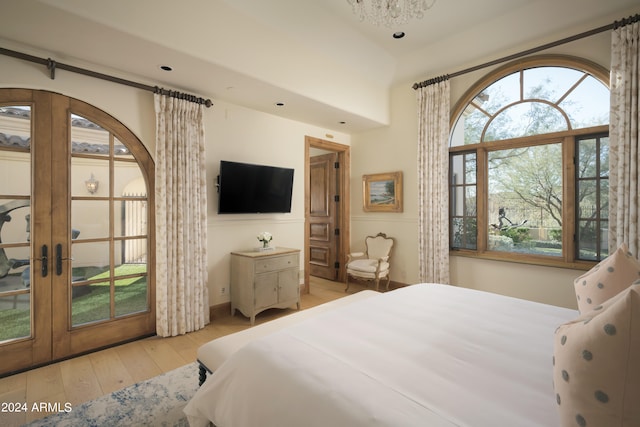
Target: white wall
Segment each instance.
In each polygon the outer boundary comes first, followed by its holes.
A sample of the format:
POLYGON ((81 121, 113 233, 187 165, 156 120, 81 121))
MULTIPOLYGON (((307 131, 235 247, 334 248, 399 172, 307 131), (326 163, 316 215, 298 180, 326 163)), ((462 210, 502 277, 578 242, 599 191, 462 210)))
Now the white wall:
MULTIPOLYGON (((332 129, 324 129, 214 100, 214 106, 205 111, 205 129, 207 144, 208 216, 208 283, 211 306, 229 301, 229 252, 236 250, 248 249, 258 246, 256 235, 262 231, 270 231, 274 236, 273 245, 303 249, 304 231, 304 152, 305 136, 327 139, 326 134, 334 135, 332 141, 350 145, 350 136, 332 129), (217 194, 214 187, 220 160, 230 160, 295 168, 292 213, 267 215, 217 215, 217 194), (227 289, 227 295, 221 295, 221 288, 227 289)), ((40 65, 0 55, 0 88, 26 88, 47 90, 59 93, 85 101, 109 113, 130 129, 145 145, 153 157, 155 153, 155 117, 152 93, 60 70, 56 74, 55 80, 50 79, 46 68, 40 65)), ((5 47, 45 58, 46 54, 22 49, 18 45, 5 47)), ((110 73, 108 69, 90 68, 96 71, 110 73)), ((304 258, 301 252, 300 263, 302 269, 304 258)), ((141 81, 134 76, 129 76, 130 80, 141 81)))
POLYGON ((391 264, 391 280, 403 283, 416 283, 418 275, 417 235, 418 231, 417 184, 417 119, 415 105, 415 94, 409 83, 393 90, 391 100, 391 126, 353 136, 351 155, 351 233, 352 251, 364 250, 364 237, 382 232, 395 239, 391 264), (381 173, 403 171, 403 213, 375 213, 363 211, 363 196, 362 175, 381 173))
MULTIPOLYGON (((209 297, 213 304, 228 301, 228 295, 220 295, 219 289, 224 286, 228 290, 230 257, 230 251, 251 249, 258 246, 257 234, 263 231, 268 231, 274 235, 272 245, 303 249, 304 240, 304 161, 305 135, 327 140, 327 132, 334 136, 333 141, 348 145, 351 139, 348 135, 277 117, 234 105, 218 102, 207 115, 207 172, 209 181, 214 182, 219 170, 219 160, 227 160, 295 168, 292 210, 291 214, 230 215, 217 215, 217 193, 213 186, 209 188, 209 222, 208 232, 209 276, 210 288, 214 294, 209 297)), ((304 267, 304 250, 300 256, 301 275, 304 267)))
MULTIPOLYGON (((380 231, 396 238, 396 250, 392 259, 391 280, 410 284, 418 282, 417 234, 418 230, 417 183, 417 129, 416 94, 412 87, 413 83, 437 76, 427 74, 393 88, 391 99, 391 126, 355 135, 352 140, 352 246, 357 247, 366 235, 380 231), (379 173, 401 171, 404 175, 404 212, 395 214, 363 213, 361 180, 363 174, 379 173)), ((577 270, 526 265, 515 263, 491 261, 452 255, 450 265, 451 283, 460 286, 490 291, 546 303, 575 308, 576 304, 573 289, 573 279, 584 272, 577 270)), ((610 48, 610 33, 607 32, 546 51, 543 54, 562 54, 582 57, 609 68, 610 48)), ((492 70, 486 69, 451 79, 451 109, 469 87, 492 70)), ((533 42, 529 46, 514 47, 512 53, 543 44, 533 42)), ((460 70, 442 70, 442 75, 460 70)), ((434 59, 425 57, 425 63, 434 59)), ((503 55, 498 54, 487 61, 503 55)), ((474 64, 466 64, 463 68, 474 64)))

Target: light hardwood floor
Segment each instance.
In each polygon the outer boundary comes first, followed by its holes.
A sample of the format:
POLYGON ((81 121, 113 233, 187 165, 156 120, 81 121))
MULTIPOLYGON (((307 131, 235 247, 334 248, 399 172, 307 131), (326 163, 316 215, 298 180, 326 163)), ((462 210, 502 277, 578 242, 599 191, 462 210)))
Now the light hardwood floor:
MULTIPOLYGON (((0 426, 19 426, 27 422, 46 416, 49 412, 1 412, 3 408, 10 409, 6 404, 26 403, 28 408, 32 408, 33 403, 60 403, 63 407, 67 402, 74 406, 185 365, 195 361, 198 347, 215 338, 243 330, 250 327, 248 319, 237 312, 234 317, 228 315, 213 319, 204 329, 184 335, 170 338, 151 337, 67 360, 0 379, 0 401, 4 406, 0 409, 0 426)), ((332 282, 312 277, 310 285, 311 292, 301 296, 301 310, 346 296, 343 283, 332 282)), ((280 310, 272 309, 259 314, 256 318, 256 325, 296 311, 294 309, 280 310)), ((354 283, 349 290, 349 294, 361 291, 365 287, 354 283)))

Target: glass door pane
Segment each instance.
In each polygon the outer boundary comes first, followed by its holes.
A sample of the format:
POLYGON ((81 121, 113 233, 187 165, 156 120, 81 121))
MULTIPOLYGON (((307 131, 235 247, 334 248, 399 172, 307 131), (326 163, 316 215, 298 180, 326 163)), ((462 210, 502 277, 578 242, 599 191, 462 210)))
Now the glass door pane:
POLYGON ((117 317, 149 311, 149 298, 147 272, 148 233, 147 188, 139 165, 120 140, 103 127, 79 115, 73 114, 71 134, 71 173, 72 279, 71 283, 72 293, 71 323, 72 327, 111 320, 117 317))
POLYGON ((0 342, 32 337, 31 306, 30 226, 31 204, 31 155, 30 151, 31 131, 31 108, 24 106, 0 107, 0 342))
POLYGON ((73 327, 89 323, 111 319, 111 294, 110 289, 111 279, 109 249, 109 241, 93 242, 77 242, 73 241, 72 248, 71 319, 71 323, 73 327))
POLYGON ((148 310, 148 294, 147 289, 148 285, 147 272, 147 239, 124 239, 116 242, 114 249, 115 250, 114 257, 116 266, 114 270, 115 298, 115 316, 121 316, 148 310))

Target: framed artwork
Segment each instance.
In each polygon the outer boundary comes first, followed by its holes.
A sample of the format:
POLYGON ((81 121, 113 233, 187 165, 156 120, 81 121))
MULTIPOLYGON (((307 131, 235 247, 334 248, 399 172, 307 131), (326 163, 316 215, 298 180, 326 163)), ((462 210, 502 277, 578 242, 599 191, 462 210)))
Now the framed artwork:
POLYGON ((402 172, 392 172, 379 174, 363 175, 363 210, 366 212, 403 212, 402 197, 402 172))

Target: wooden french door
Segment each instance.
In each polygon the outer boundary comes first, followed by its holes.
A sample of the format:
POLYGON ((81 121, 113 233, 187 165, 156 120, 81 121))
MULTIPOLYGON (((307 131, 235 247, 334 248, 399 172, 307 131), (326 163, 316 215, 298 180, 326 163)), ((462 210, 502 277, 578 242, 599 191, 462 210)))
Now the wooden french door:
POLYGON ((153 333, 155 329, 153 187, 153 162, 143 145, 125 126, 104 112, 81 101, 50 92, 18 89, 0 89, 0 375, 24 369, 153 333))

